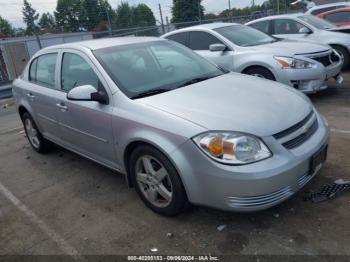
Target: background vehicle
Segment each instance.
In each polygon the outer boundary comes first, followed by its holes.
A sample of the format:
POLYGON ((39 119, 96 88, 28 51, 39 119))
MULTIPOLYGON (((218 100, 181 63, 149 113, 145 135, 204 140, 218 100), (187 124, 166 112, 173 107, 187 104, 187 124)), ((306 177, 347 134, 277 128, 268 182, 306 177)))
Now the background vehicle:
POLYGON ((333 77, 340 78, 340 74, 342 62, 339 56, 330 47, 326 45, 285 40, 281 41, 266 34, 252 28, 242 25, 230 23, 212 23, 182 29, 170 32, 162 37, 178 42, 190 48, 204 57, 229 70, 277 81, 288 85, 306 93, 311 93, 327 88, 325 80, 333 77))
POLYGON ((346 7, 348 8, 341 8, 319 14, 318 17, 319 17, 333 23, 338 26, 350 26, 350 7, 346 7))
POLYGON ((327 44, 333 47, 342 57, 344 61, 343 68, 347 68, 349 65, 350 43, 350 37, 345 33, 347 29, 339 27, 331 23, 312 15, 298 14, 289 14, 283 15, 272 16, 255 20, 246 24, 252 27, 279 38, 310 41, 327 44))
POLYGON ((124 37, 65 44, 40 50, 31 60, 20 78, 14 81, 14 97, 30 143, 37 152, 47 152, 53 142, 106 166, 125 174, 130 184, 134 186, 143 202, 154 211, 167 215, 174 215, 182 211, 188 202, 229 210, 250 211, 268 208, 289 198, 317 174, 325 160, 329 136, 328 124, 313 107, 309 99, 299 92, 279 83, 225 71, 181 45, 157 38, 124 37))
POLYGON ((306 11, 306 14, 311 14, 316 16, 322 13, 330 11, 335 9, 347 7, 350 7, 350 2, 338 2, 334 3, 326 4, 322 5, 318 5, 306 11))

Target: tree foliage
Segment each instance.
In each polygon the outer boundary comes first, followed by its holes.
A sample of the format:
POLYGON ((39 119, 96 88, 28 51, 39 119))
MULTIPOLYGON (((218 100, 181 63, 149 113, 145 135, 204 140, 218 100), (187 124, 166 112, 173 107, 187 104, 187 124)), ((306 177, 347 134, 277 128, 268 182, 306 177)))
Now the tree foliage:
POLYGON ((102 24, 106 24, 108 23, 108 19, 112 20, 114 16, 114 12, 107 0, 82 0, 82 4, 81 21, 84 25, 84 29, 85 28, 90 31, 91 30, 96 30, 96 28, 102 24))
POLYGON ((26 25, 26 34, 30 35, 34 34, 37 30, 37 26, 35 25, 35 21, 38 19, 39 15, 36 11, 27 0, 24 0, 23 5, 22 11, 23 17, 23 21, 26 25))
POLYGON ((50 32, 54 32, 55 28, 55 20, 53 15, 48 12, 47 13, 43 13, 40 18, 38 24, 41 30, 46 33, 50 32))
POLYGON ((80 31, 83 29, 82 16, 82 2, 79 0, 58 0, 57 3, 56 10, 54 14, 56 21, 57 26, 61 31, 70 32, 80 31))
POLYGON ((152 26, 156 25, 156 20, 154 15, 151 9, 145 4, 140 4, 136 6, 130 6, 127 2, 123 2, 117 7, 115 15, 114 25, 118 28, 137 27, 152 26))
POLYGON ((0 37, 8 37, 13 35, 14 33, 13 29, 10 23, 5 19, 0 16, 0 37))
POLYGON ((172 22, 175 23, 193 21, 197 21, 202 19, 204 15, 204 8, 201 4, 202 0, 173 0, 172 15, 172 22))

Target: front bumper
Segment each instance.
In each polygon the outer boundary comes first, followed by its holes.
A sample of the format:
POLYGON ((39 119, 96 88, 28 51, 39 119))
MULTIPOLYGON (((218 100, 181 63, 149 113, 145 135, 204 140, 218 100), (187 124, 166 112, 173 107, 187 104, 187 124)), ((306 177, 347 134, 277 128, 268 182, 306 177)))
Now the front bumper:
POLYGON ((329 129, 322 117, 317 116, 320 125, 316 133, 300 146, 292 150, 286 150, 274 137, 264 137, 263 139, 273 153, 273 156, 265 160, 251 164, 239 166, 224 165, 210 159, 199 150, 192 141, 188 141, 177 150, 171 154, 171 157, 177 168, 185 187, 190 202, 195 204, 207 206, 229 211, 238 211, 243 212, 252 211, 256 211, 268 208, 282 202, 297 192, 309 181, 316 175, 320 167, 311 175, 308 174, 311 157, 321 148, 328 145, 329 139, 329 129))
POLYGON ((342 62, 338 62, 331 65, 325 68, 321 63, 316 63, 315 67, 308 69, 277 69, 275 74, 277 81, 283 83, 292 87, 306 94, 315 93, 319 91, 323 90, 327 88, 327 80, 334 78, 341 75, 342 62))

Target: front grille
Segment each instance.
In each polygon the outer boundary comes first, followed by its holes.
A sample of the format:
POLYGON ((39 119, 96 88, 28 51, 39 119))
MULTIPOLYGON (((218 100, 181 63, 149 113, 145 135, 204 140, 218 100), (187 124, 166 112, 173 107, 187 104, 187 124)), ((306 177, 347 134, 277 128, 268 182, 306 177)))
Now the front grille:
POLYGON ((317 130, 318 128, 318 122, 316 119, 309 129, 300 135, 293 139, 289 141, 282 144, 285 148, 290 149, 292 149, 299 146, 309 139, 317 130))
POLYGON ((314 112, 312 110, 302 121, 296 124, 291 127, 276 134, 273 136, 277 139, 279 139, 293 133, 304 126, 311 118, 313 116, 314 112))
POLYGON ((328 56, 314 57, 310 58, 319 62, 325 66, 326 67, 327 67, 332 64, 331 55, 326 55, 328 56))
POLYGON ((301 145, 309 139, 317 130, 319 126, 316 115, 315 115, 314 111, 311 111, 303 120, 292 126, 272 136, 280 142, 284 147, 288 149, 292 149, 297 147, 301 145))
POLYGON ((293 194, 292 188, 288 186, 284 188, 275 192, 258 196, 233 197, 228 197, 228 202, 231 207, 240 208, 255 208, 274 205, 280 202, 281 202, 289 197, 293 194))

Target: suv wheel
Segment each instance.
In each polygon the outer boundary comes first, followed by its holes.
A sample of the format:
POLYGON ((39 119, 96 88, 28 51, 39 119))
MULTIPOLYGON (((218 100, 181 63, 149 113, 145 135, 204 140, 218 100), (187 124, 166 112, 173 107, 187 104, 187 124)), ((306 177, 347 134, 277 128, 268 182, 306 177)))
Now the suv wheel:
POLYGON ((132 181, 139 196, 148 207, 154 211, 163 215, 169 216, 173 216, 178 214, 184 210, 188 203, 186 193, 181 180, 176 170, 167 157, 156 149, 150 146, 145 145, 137 148, 132 152, 130 159, 130 169, 132 181))
POLYGON ((45 153, 49 152, 52 148, 52 143, 44 138, 43 137, 29 113, 24 113, 22 117, 22 119, 26 135, 33 149, 39 153, 45 153))

